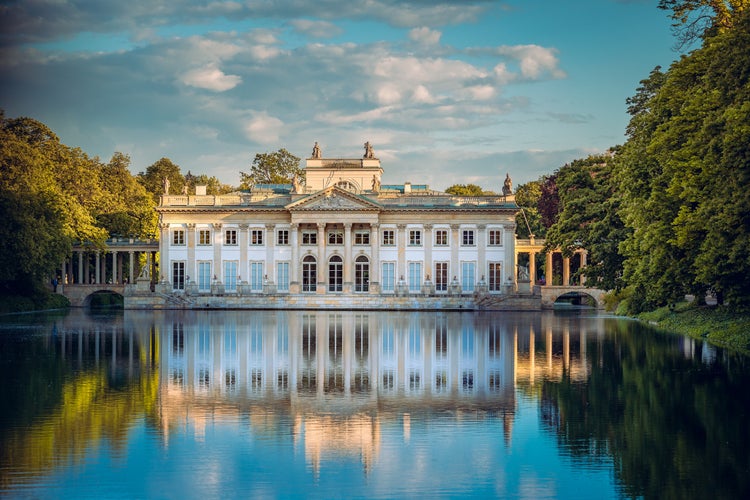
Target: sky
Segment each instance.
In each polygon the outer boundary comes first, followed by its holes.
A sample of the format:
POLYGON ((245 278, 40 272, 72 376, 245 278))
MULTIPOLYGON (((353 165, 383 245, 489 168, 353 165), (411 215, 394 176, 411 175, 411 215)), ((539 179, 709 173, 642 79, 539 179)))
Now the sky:
POLYGON ((129 154, 134 175, 165 156, 180 166, 183 173, 213 175, 226 184, 239 185, 240 171, 249 172, 255 155, 284 148, 305 161, 317 140, 325 158, 360 158, 367 140, 382 163, 384 184, 410 182, 441 190, 453 184, 478 184, 487 190, 500 191, 507 172, 516 186, 554 172, 566 163, 623 143, 627 123, 626 100, 655 66, 667 67, 678 58, 667 13, 656 8, 656 0, 361 0, 236 0, 232 1, 160 0, 4 0, 0 5, 0 107, 8 118, 29 116, 47 124, 64 143, 108 162, 115 151, 129 154))

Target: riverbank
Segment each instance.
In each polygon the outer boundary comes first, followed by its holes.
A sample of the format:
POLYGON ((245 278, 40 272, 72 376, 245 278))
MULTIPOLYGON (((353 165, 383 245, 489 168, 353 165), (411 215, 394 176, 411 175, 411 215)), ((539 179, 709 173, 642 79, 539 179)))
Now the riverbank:
POLYGON ((68 308, 70 304, 69 300, 63 295, 43 292, 32 295, 21 295, 17 293, 8 293, 0 294, 0 314, 51 310, 68 308))
POLYGON ((697 306, 687 302, 678 304, 672 309, 665 307, 649 312, 639 314, 636 318, 654 325, 659 329, 689 336, 693 338, 707 340, 716 345, 750 353, 750 312, 744 311, 735 311, 722 306, 697 306))

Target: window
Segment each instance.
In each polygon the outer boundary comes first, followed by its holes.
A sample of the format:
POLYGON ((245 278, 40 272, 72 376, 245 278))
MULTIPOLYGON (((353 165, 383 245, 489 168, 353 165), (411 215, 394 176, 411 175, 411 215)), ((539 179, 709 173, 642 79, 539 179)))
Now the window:
POLYGON ((342 230, 332 230, 328 232, 328 245, 343 245, 344 235, 342 230))
POLYGON ((366 256, 360 255, 355 262, 355 292, 365 292, 369 291, 369 262, 366 256))
POLYGON ((198 262, 198 288, 199 292, 209 292, 211 283, 211 262, 198 262))
POLYGON ((448 287, 448 262, 435 262, 435 290, 442 292, 447 291, 448 287))
POLYGON ((173 245, 185 245, 185 231, 181 229, 178 229, 173 231, 173 242, 172 240, 173 245))
POLYGON ((317 284, 316 265, 316 259, 309 255, 303 258, 302 273, 302 292, 315 292, 317 284))
POLYGON ((382 262, 381 287, 382 292, 393 292, 395 289, 395 262, 382 262))
POLYGON ((490 291, 502 291, 502 264, 498 262, 489 262, 489 277, 488 286, 490 291))
POLYGON ((174 290, 185 290, 185 262, 172 262, 172 284, 174 290))
POLYGON ((329 277, 328 290, 332 292, 342 292, 343 276, 343 261, 340 256, 334 255, 329 261, 329 277))
POLYGON ((264 229, 252 229, 250 232, 250 245, 259 246, 263 245, 263 237, 264 229))
POLYGON ((475 271, 476 267, 476 262, 461 262, 461 284, 463 292, 473 292, 475 287, 476 279, 476 275, 475 271))
POLYGON ((199 235, 198 244, 201 245, 211 245, 211 234, 210 230, 206 229, 202 229, 200 230, 199 231, 199 235))
POLYGON ((237 230, 235 229, 228 229, 225 233, 225 245, 237 245, 237 230))
POLYGON ((251 292, 262 292, 263 288, 263 262, 250 262, 250 280, 251 292))
POLYGON ((408 262, 408 286, 409 292, 413 293, 417 293, 420 291, 422 282, 422 262, 408 262))
POLYGON ((394 246, 395 244, 395 231, 393 230, 383 230, 382 233, 382 245, 385 246, 394 246))
POLYGON ((500 230, 490 230, 489 233, 489 246, 502 246, 502 231, 500 230))
POLYGON ((446 230, 436 230, 435 233, 435 245, 438 246, 448 246, 448 231, 446 230))
POLYGON ((289 245, 289 230, 279 230, 277 233, 277 244, 280 245, 289 245))
POLYGON ((237 277, 238 261, 225 261, 224 264, 224 281, 225 291, 236 291, 237 281, 237 277))
POLYGON ((289 292, 289 262, 277 262, 277 290, 280 292, 289 292))
POLYGON ((422 244, 421 234, 421 230, 410 230, 409 233, 409 245, 412 246, 421 246, 422 244))
POLYGON ((369 231, 356 231, 354 235, 354 245, 370 245, 370 235, 369 231))
POLYGON ((302 245, 317 245, 317 232, 315 231, 303 231, 302 234, 302 245))
POLYGON ((474 246, 475 244, 475 231, 473 230, 463 230, 462 233, 462 246, 474 246))

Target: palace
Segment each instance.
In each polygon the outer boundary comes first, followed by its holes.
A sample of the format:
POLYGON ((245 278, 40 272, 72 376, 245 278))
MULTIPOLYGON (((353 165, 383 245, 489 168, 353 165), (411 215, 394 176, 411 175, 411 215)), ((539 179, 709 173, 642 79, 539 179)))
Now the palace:
MULTIPOLYGON (((204 186, 196 186, 196 194, 169 195, 167 186, 159 204, 160 244, 159 296, 170 295, 187 307, 251 307, 265 304, 269 307, 393 307, 392 297, 426 299, 435 307, 464 307, 479 294, 500 295, 515 292, 515 217, 518 210, 508 177, 500 196, 456 196, 408 182, 395 185, 380 184, 383 169, 370 144, 366 142, 364 158, 324 158, 316 144, 311 157, 306 159, 304 183, 296 177, 291 184, 253 186, 251 191, 218 196, 206 195, 204 186)), ((130 307, 139 307, 137 293, 129 297, 130 307)), ((431 307, 424 302, 406 307, 431 307)), ((140 306, 153 307, 153 298, 140 306)))

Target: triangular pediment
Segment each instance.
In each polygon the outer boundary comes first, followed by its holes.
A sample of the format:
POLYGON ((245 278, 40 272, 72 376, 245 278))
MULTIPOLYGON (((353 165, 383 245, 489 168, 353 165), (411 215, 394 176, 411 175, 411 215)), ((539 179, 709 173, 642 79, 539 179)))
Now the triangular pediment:
POLYGON ((362 197, 353 194, 348 191, 337 186, 332 186, 289 204, 285 207, 291 211, 369 211, 380 210, 380 206, 373 202, 362 197))

